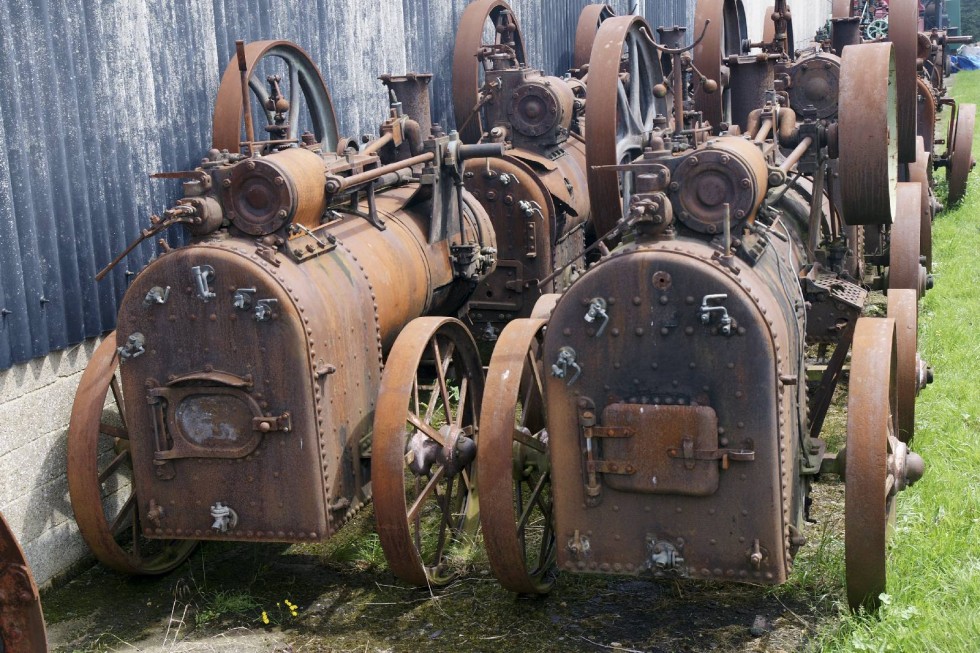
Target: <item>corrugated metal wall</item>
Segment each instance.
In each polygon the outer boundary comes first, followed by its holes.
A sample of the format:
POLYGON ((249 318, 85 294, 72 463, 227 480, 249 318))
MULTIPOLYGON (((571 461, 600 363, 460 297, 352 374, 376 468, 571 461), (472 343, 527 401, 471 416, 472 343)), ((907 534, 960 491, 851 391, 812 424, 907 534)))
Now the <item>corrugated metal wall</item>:
MULTIPOLYGON (((290 39, 302 45, 319 65, 332 92, 343 134, 372 133, 385 114, 385 94, 376 79, 381 73, 434 72, 434 119, 450 122, 449 81, 454 32, 466 0, 107 0, 3 0, 0 4, 0 296, 0 370, 113 328, 117 305, 131 276, 152 257, 155 246, 148 241, 99 285, 93 275, 148 225, 149 214, 167 207, 177 195, 177 183, 149 180, 151 172, 192 168, 209 146, 212 105, 221 71, 232 54, 235 39, 290 39)), ((530 63, 559 74, 569 67, 575 22, 587 0, 517 0, 514 5, 529 43, 530 63)), ((619 13, 641 12, 654 24, 690 24, 694 4, 680 0, 612 0, 619 13)))

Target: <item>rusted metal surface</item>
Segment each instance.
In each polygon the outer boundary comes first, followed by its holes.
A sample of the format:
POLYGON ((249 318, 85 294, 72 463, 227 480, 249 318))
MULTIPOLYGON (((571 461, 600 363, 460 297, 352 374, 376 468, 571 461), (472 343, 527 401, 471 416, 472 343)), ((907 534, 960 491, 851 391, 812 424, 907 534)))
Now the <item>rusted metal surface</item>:
POLYGON ((39 595, 30 567, 18 542, 2 514, 0 514, 0 650, 4 653, 47 653, 48 649, 45 626, 39 595))
POLYGON ((704 118, 717 133, 722 123, 728 122, 730 118, 725 109, 726 90, 729 86, 727 60, 732 55, 740 55, 742 41, 746 36, 746 27, 741 17, 745 15, 740 0, 698 0, 695 9, 694 33, 699 36, 709 20, 705 38, 693 50, 694 63, 703 75, 717 84, 716 90, 710 93, 703 84, 697 86, 694 97, 696 109, 702 112, 704 118))
POLYGON ((967 181, 970 173, 975 165, 972 150, 976 112, 976 105, 968 104, 960 104, 957 108, 955 119, 955 130, 952 142, 951 152, 948 156, 948 164, 947 173, 949 185, 949 201, 954 204, 962 200, 966 193, 967 181))
POLYGON ((468 5, 460 21, 453 58, 452 86, 453 90, 453 104, 457 128, 464 143, 477 143, 483 135, 484 129, 480 113, 481 103, 480 91, 483 85, 481 70, 483 65, 477 57, 488 20, 496 34, 495 43, 489 46, 499 58, 494 60, 506 63, 512 60, 520 64, 526 63, 523 37, 513 15, 513 11, 504 0, 478 0, 468 5))
POLYGON ((895 216, 898 163, 896 113, 897 91, 894 78, 893 47, 892 43, 870 43, 845 49, 842 58, 838 145, 840 152, 840 170, 843 218, 848 225, 891 224, 895 216))
POLYGON ((832 9, 832 18, 846 18, 852 16, 853 6, 853 0, 833 0, 832 9))
POLYGON ((563 295, 553 313, 545 340, 544 362, 555 365, 546 383, 559 568, 578 571, 781 582, 788 572, 790 541, 781 516, 795 511, 788 473, 792 456, 780 456, 780 442, 792 446, 791 428, 779 435, 778 421, 792 415, 795 390, 775 376, 800 351, 799 328, 785 321, 787 314, 776 299, 778 263, 773 256, 755 270, 743 268, 738 276, 714 257, 710 246, 687 240, 630 246, 602 261, 563 295), (723 334, 721 314, 705 322, 704 298, 723 296, 718 304, 733 321, 733 336, 723 334), (606 317, 588 322, 589 308, 601 298, 606 317), (783 317, 770 326, 762 312, 783 317), (777 352, 774 341, 787 345, 777 352))
POLYGON ((919 0, 891 0, 889 4, 888 17, 888 39, 894 44, 895 76, 897 99, 897 144, 899 163, 913 163, 916 159, 915 141, 917 130, 917 72, 919 9, 919 0))
POLYGON ((479 507, 476 494, 476 457, 480 431, 480 406, 483 398, 484 374, 474 340, 463 324, 453 319, 432 317, 415 320, 401 333, 389 357, 378 395, 371 465, 374 488, 375 517, 380 540, 392 572, 401 579, 420 586, 445 584, 453 578, 454 570, 446 564, 454 546, 477 534, 479 507))
POLYGON ((649 139, 657 119, 666 116, 666 101, 654 96, 653 87, 664 82, 659 55, 654 47, 653 33, 648 23, 640 17, 623 16, 605 20, 596 35, 590 61, 589 110, 586 117, 586 156, 588 163, 588 184, 596 234, 601 237, 611 231, 621 218, 623 209, 628 207, 629 187, 632 183, 628 174, 621 179, 616 170, 608 167, 627 163, 640 156, 649 139), (627 185, 625 206, 620 187, 627 185))
POLYGON ((576 29, 573 53, 573 69, 581 69, 589 64, 595 38, 602 23, 606 20, 616 16, 616 11, 608 4, 592 4, 583 8, 582 12, 580 13, 576 29))
POLYGON ((920 183, 921 191, 920 228, 920 251, 925 260, 926 271, 932 273, 932 225, 934 214, 935 199, 930 179, 930 171, 932 167, 932 158, 925 150, 923 137, 918 137, 916 143, 917 155, 915 163, 909 165, 909 182, 920 183))
POLYGON ((919 77, 917 81, 917 112, 918 122, 917 133, 924 141, 925 150, 931 155, 934 149, 935 144, 937 103, 936 92, 925 78, 919 77))
POLYGON ((542 343, 546 319, 514 320, 501 334, 487 376, 487 384, 481 415, 481 436, 477 459, 481 503, 480 518, 487 555, 496 578, 508 590, 522 594, 538 594, 547 592, 553 583, 556 546, 550 476, 549 432, 544 391, 544 380, 547 372, 542 360, 542 343))
POLYGON ((922 297, 927 289, 927 279, 926 270, 919 260, 922 255, 920 243, 922 209, 922 185, 915 182, 900 182, 898 186, 898 204, 896 218, 890 233, 888 264, 888 289, 910 289, 915 291, 918 297, 922 297))

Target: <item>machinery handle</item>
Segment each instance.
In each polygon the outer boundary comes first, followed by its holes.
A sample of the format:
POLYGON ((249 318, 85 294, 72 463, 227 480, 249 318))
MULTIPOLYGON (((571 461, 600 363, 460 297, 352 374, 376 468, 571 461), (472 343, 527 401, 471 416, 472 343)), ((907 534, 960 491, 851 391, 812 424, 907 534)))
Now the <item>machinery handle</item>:
POLYGON ((500 143, 490 143, 487 144, 463 145, 458 148, 458 157, 460 161, 464 161, 477 158, 498 158, 503 156, 505 146, 500 143))

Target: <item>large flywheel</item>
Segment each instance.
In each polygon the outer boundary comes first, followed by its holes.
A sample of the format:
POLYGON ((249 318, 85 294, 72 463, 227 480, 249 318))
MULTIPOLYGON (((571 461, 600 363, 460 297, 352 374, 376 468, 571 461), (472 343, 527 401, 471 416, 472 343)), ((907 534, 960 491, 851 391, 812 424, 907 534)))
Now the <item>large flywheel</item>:
POLYGON ((597 33, 590 60, 588 108, 586 112, 586 155, 590 201, 597 234, 602 235, 611 231, 621 218, 632 194, 633 182, 632 173, 616 171, 610 167, 627 163, 641 156, 653 131, 656 117, 666 115, 666 100, 654 96, 653 88, 664 81, 659 53, 654 46, 652 30, 644 19, 636 16, 624 16, 606 20, 597 33))
POLYGON ((545 368, 541 358, 543 334, 547 321, 541 318, 514 321, 504 329, 496 346, 489 370, 482 414, 482 432, 478 460, 482 506, 480 515, 488 557, 495 576, 505 588, 520 594, 541 594, 549 591, 554 579, 556 552, 544 381, 545 368))
POLYGON ((916 148, 918 93, 917 87, 918 25, 918 12, 919 0, 891 0, 889 5, 888 30, 889 40, 894 44, 897 103, 897 148, 900 163, 913 163, 916 159, 916 148))
POLYGON ((81 535, 101 563, 119 572, 140 575, 164 574, 177 567, 190 555, 197 543, 192 540, 146 539, 140 514, 148 505, 142 505, 136 492, 125 403, 117 373, 120 360, 114 331, 99 345, 82 376, 73 404, 67 439, 68 458, 67 473, 71 504, 81 535), (111 401, 105 402, 111 391, 111 401))
POLYGON ((890 231, 888 265, 888 291, 899 289, 909 289, 915 291, 920 299, 927 290, 927 276, 925 267, 921 264, 922 250, 921 245, 922 189, 921 184, 914 182, 903 182, 898 184, 896 217, 890 231))
POLYGON ((922 190, 920 212, 920 255, 925 258, 925 265, 927 272, 932 272, 932 224, 934 216, 934 197, 929 175, 931 167, 931 157, 925 150, 923 137, 918 137, 916 145, 917 155, 915 163, 909 165, 909 181, 920 184, 922 190))
POLYGON ((577 23, 573 56, 573 69, 580 69, 589 63, 595 38, 603 22, 616 16, 615 10, 609 4, 589 4, 582 9, 577 23))
POLYGON ((841 183, 841 215, 848 225, 884 225, 892 223, 895 215, 898 169, 896 110, 897 100, 893 47, 892 43, 869 43, 845 48, 842 56, 838 139, 840 156, 839 167, 841 183))
POLYGON ((946 159, 948 163, 947 174, 949 192, 948 197, 950 204, 955 204, 962 200, 966 193, 968 177, 975 164, 972 149, 976 112, 976 105, 970 104, 961 104, 957 106, 954 123, 954 128, 951 132, 949 149, 946 159))
POLYGON ((333 151, 338 142, 338 127, 332 101, 319 70, 305 51, 290 41, 270 40, 239 45, 238 57, 230 62, 224 72, 214 108, 212 147, 238 154, 247 142, 263 142, 263 148, 300 141, 303 131, 310 131, 325 150, 333 151), (243 93, 243 79, 247 82, 248 91, 243 93))
POLYGON ((895 320, 896 330, 897 365, 896 372, 896 405, 898 429, 896 435, 903 442, 910 444, 915 434, 915 407, 917 396, 929 381, 930 377, 929 369, 918 353, 918 299, 914 290, 906 289, 896 289, 888 293, 887 317, 895 320))
POLYGON ((480 404, 483 398, 484 376, 478 350, 471 334, 461 322, 452 318, 424 317, 412 321, 398 337, 386 361, 375 413, 372 453, 372 484, 377 528, 382 547, 392 572, 404 581, 421 586, 446 584, 456 575, 452 560, 459 546, 471 545, 479 527, 475 459, 478 445, 480 404))
POLYGON ((721 124, 730 122, 730 93, 728 89, 729 73, 726 61, 729 56, 741 54, 742 44, 747 37, 744 8, 740 0, 697 0, 695 11, 694 32, 699 37, 706 24, 710 20, 705 36, 693 51, 693 61, 698 70, 709 79, 717 83, 717 90, 709 93, 704 84, 696 86, 694 97, 695 106, 717 134, 721 124))
POLYGON ((457 129, 463 143, 472 144, 479 142, 485 132, 481 114, 481 90, 484 84, 485 66, 492 65, 496 58, 503 58, 521 65, 526 65, 526 58, 524 40, 512 8, 503 0, 477 0, 467 6, 461 18, 456 36, 453 59, 452 86, 454 112, 457 129), (494 35, 494 41, 484 44, 484 36, 488 30, 494 35))

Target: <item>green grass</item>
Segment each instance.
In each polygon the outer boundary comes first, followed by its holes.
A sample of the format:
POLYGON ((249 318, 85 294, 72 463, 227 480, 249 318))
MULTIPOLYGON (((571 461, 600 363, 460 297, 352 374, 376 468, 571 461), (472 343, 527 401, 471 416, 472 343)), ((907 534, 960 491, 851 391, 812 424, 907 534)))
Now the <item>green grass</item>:
MULTIPOLYGON (((974 174, 966 200, 937 217, 934 225, 935 287, 922 302, 920 324, 920 353, 936 370, 936 382, 921 394, 917 406, 917 430, 914 448, 926 459, 927 474, 915 487, 903 493, 898 503, 899 519, 889 549, 888 593, 879 615, 844 615, 819 634, 814 649, 822 651, 932 651, 948 653, 980 651, 980 408, 977 371, 980 364, 980 267, 977 261, 980 239, 980 191, 974 174)), ((959 102, 980 103, 980 73, 959 73, 952 91, 959 102)))

